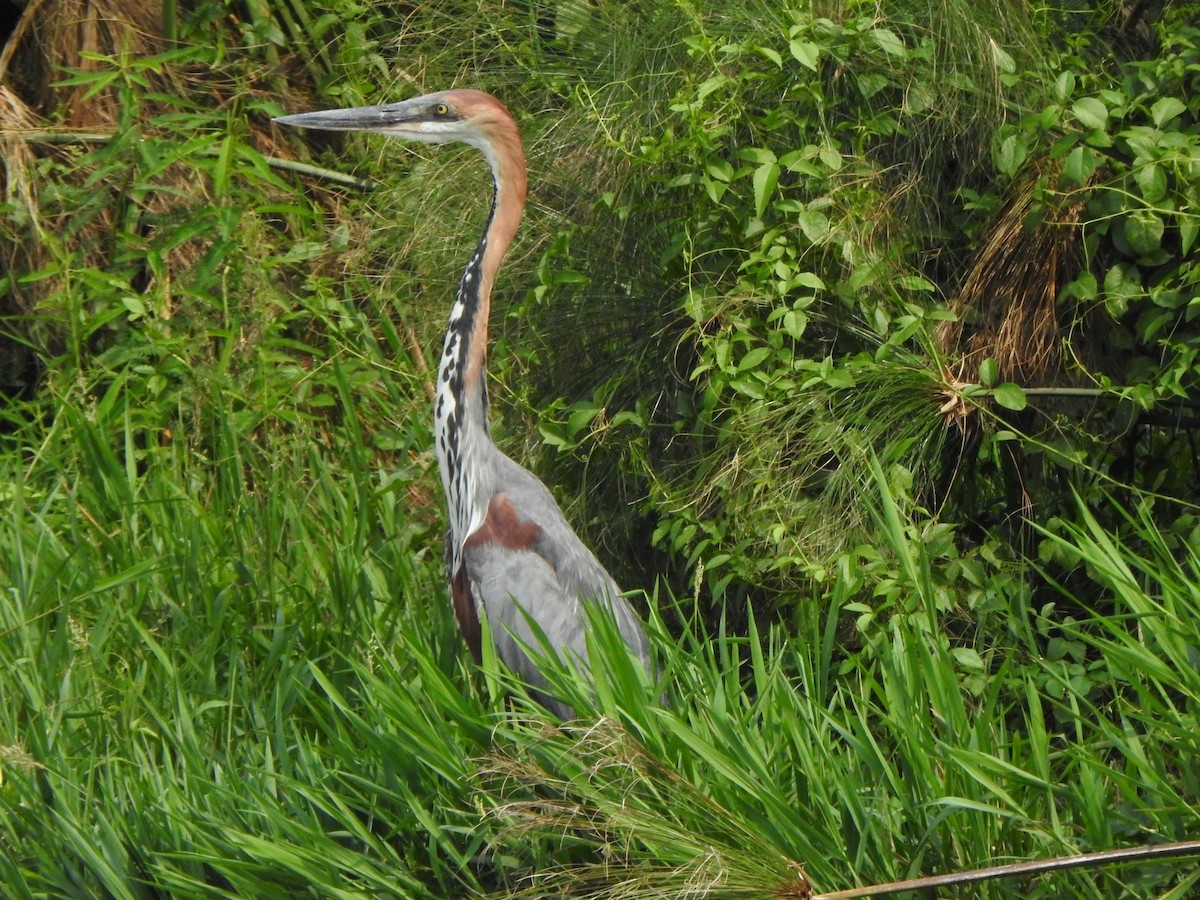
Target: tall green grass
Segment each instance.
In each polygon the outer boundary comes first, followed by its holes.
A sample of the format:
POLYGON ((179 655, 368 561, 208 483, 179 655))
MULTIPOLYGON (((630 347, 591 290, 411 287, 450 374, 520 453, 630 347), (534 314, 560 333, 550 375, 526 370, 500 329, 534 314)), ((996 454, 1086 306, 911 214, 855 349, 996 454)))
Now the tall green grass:
MULTIPOLYGON (((514 838, 553 829, 592 846, 591 860, 530 875, 529 895, 629 896, 784 896, 796 885, 796 865, 823 891, 1027 858, 1043 858, 1135 843, 1185 839, 1197 833, 1200 802, 1190 761, 1198 709, 1193 666, 1183 673, 1170 660, 1182 648, 1197 648, 1195 573, 1166 569, 1173 600, 1188 608, 1154 620, 1153 629, 1170 633, 1170 642, 1142 642, 1123 617, 1106 614, 1077 620, 1076 629, 1094 650, 1088 679, 1071 679, 1068 670, 1048 660, 1046 643, 1035 627, 1024 628, 1020 586, 1013 592, 1012 627, 969 627, 964 608, 946 609, 937 562, 901 518, 882 477, 878 529, 894 568, 887 584, 846 561, 825 598, 791 634, 777 627, 739 639, 692 624, 666 652, 672 708, 627 712, 623 730, 615 716, 535 739, 533 761, 502 754, 488 771, 491 791, 506 799, 496 814, 511 821, 514 838), (903 599, 878 618, 867 620, 858 652, 845 653, 845 614, 861 609, 872 582, 878 596, 898 585, 903 599)), ((1185 896, 1200 878, 1194 862, 1168 868, 1061 874, 1043 880, 971 886, 962 897, 1185 896)), ((1149 576, 1157 564, 1127 549, 1109 557, 1109 570, 1127 565, 1149 576)), ((1073 546, 1092 563, 1100 535, 1075 534, 1073 546)), ((1159 586, 1146 583, 1129 604, 1147 604, 1159 586)), ((1144 538, 1160 533, 1144 519, 1144 538)))
MULTIPOLYGON (((149 447, 130 426, 114 446, 87 411, 62 404, 34 456, 12 447, 2 456, 8 497, 0 546, 5 595, 0 607, 0 844, 0 881, 11 896, 399 896, 519 895, 756 897, 796 888, 801 869, 823 890, 1003 861, 1183 838, 1200 829, 1200 791, 1193 765, 1200 694, 1194 658, 1200 643, 1196 550, 1142 516, 1131 516, 1131 536, 1119 539, 1094 524, 1052 538, 1110 593, 1101 612, 1078 609, 1073 623, 1048 636, 1018 582, 989 582, 1011 606, 1005 617, 977 615, 945 590, 945 562, 917 537, 929 526, 902 517, 880 472, 878 547, 844 559, 826 594, 788 629, 765 624, 740 637, 691 617, 687 604, 660 593, 651 604, 684 624, 670 635, 656 613, 650 623, 662 678, 641 675, 602 626, 592 648, 603 675, 593 690, 562 669, 550 681, 582 714, 577 723, 555 724, 499 669, 465 666, 441 586, 435 529, 407 501, 423 470, 382 478, 352 426, 320 439, 304 428, 252 438, 219 428, 205 455, 180 437, 149 447), (1050 638, 1068 641, 1082 663, 1051 648, 1050 638)), ((1200 875, 1192 863, 1141 870, 1061 873, 1044 882, 975 886, 970 897, 1183 896, 1200 875)))
MULTIPOLYGON (((419 695, 457 666, 450 623, 439 613, 440 583, 426 558, 429 510, 405 508, 405 493, 362 464, 367 447, 342 440, 340 455, 321 450, 317 434, 239 435, 223 426, 204 455, 182 436, 152 448, 130 427, 115 448, 84 411, 65 406, 55 410, 57 424, 31 466, 16 452, 4 456, 9 498, 0 544, 6 596, 0 607, 4 681, 0 745, 7 746, 4 883, 19 894, 108 892, 135 896, 143 880, 181 890, 201 883, 235 897, 317 884, 342 892, 356 888, 402 894, 420 888, 419 873, 442 870, 445 847, 431 838, 426 848, 395 841, 395 835, 427 830, 420 804, 411 802, 412 786, 441 778, 421 768, 423 754, 394 752, 386 779, 362 757, 363 733, 348 740, 334 703, 348 685, 387 670, 394 685, 421 685, 419 695)), ((429 706, 407 694, 404 722, 416 732, 429 706)), ((463 741, 461 725, 442 737, 463 741)))

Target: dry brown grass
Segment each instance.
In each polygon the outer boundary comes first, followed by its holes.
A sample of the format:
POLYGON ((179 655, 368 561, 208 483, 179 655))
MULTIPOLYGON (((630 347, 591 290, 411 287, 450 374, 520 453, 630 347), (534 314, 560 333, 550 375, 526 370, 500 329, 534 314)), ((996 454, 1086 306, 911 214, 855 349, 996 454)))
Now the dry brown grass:
POLYGON ((944 323, 937 337, 944 353, 959 361, 954 378, 971 382, 980 362, 988 358, 996 360, 1000 379, 1032 387, 1060 383, 1065 374, 1062 346, 1068 323, 1064 323, 1056 302, 1062 287, 1077 275, 1083 263, 1081 223, 1082 201, 1049 211, 1037 195, 1039 177, 1031 177, 1004 207, 978 253, 958 298, 950 305, 958 319, 944 323))

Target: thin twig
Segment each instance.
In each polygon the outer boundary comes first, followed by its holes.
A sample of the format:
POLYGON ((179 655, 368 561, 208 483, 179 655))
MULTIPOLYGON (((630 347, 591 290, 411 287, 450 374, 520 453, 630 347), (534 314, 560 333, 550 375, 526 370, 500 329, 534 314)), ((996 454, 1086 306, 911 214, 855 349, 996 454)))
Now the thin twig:
POLYGON ((366 191, 371 191, 379 187, 377 183, 369 180, 361 179, 333 170, 298 161, 266 156, 262 157, 270 166, 280 169, 292 171, 313 177, 366 191))
MULTIPOLYGON (((273 168, 296 172, 303 175, 366 191, 374 190, 378 186, 376 182, 357 178, 338 171, 298 161, 263 155, 264 161, 273 168)), ((28 143, 63 144, 105 143, 114 139, 115 134, 111 132, 70 131, 47 129, 2 131, 0 134, 17 136, 28 143)), ((202 153, 214 155, 219 152, 216 148, 206 148, 202 153)))
POLYGON ((1149 846, 1124 848, 1042 860, 1036 860, 912 879, 813 895, 811 900, 853 900, 857 898, 885 896, 910 891, 974 883, 986 880, 1047 873, 1074 868, 1087 868, 1116 863, 1124 863, 1181 856, 1200 856, 1200 839, 1149 846))

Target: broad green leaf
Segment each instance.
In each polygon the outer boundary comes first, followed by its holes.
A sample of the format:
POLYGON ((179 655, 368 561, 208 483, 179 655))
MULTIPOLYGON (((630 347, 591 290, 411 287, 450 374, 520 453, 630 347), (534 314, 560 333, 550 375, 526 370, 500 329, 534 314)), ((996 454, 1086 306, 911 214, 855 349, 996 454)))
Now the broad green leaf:
POLYGON ((566 427, 567 433, 570 437, 575 437, 593 421, 601 411, 599 407, 577 409, 572 412, 568 419, 566 427))
POLYGON ((143 300, 139 297, 135 295, 126 295, 121 298, 121 302, 129 313, 131 319, 135 319, 143 317, 147 314, 147 308, 143 300))
POLYGON ((993 41, 989 41, 992 59, 993 63, 998 70, 1006 74, 1013 74, 1016 70, 1016 63, 1012 56, 1009 54, 993 41))
POLYGON ((869 99, 873 97, 885 88, 888 84, 888 79, 883 75, 872 73, 865 73, 857 77, 857 82, 864 99, 869 99))
POLYGON ((1079 99, 1072 107, 1072 111, 1081 125, 1087 129, 1102 130, 1108 125, 1109 113, 1107 106, 1100 99, 1093 97, 1079 99))
POLYGON ((1098 160, 1097 152, 1086 146, 1077 146, 1068 155, 1064 162, 1060 177, 1060 187, 1077 187, 1085 185, 1094 173, 1098 160))
POLYGON ((1135 178, 1144 200, 1149 204, 1156 204, 1167 195, 1167 177, 1161 166, 1154 163, 1143 167, 1136 172, 1135 178))
POLYGON ((725 75, 717 75, 708 79, 697 88, 697 99, 702 100, 716 91, 724 88, 733 81, 725 75))
POLYGON ((697 323, 706 323, 711 315, 708 298, 702 290, 692 289, 686 295, 684 301, 685 310, 691 319, 697 323))
POLYGON ((1109 269, 1105 276, 1104 283, 1104 289, 1107 293, 1130 297, 1140 296, 1143 292, 1143 287, 1136 267, 1125 264, 1117 264, 1109 269))
POLYGON ((1138 210, 1125 217, 1124 229, 1125 237, 1131 249, 1141 256, 1146 256, 1154 253, 1160 249, 1164 230, 1164 222, 1159 216, 1148 210, 1138 210))
POLYGON ((828 236, 830 229, 828 218, 818 210, 806 209, 798 213, 798 221, 802 230, 809 241, 815 244, 820 242, 828 236))
POLYGON ((1076 80, 1074 73, 1070 71, 1063 71, 1056 80, 1053 95, 1055 99, 1061 102, 1065 102, 1071 95, 1074 92, 1076 80))
POLYGON ((1063 109, 1058 103, 1050 103, 1042 111, 1039 117, 1039 123, 1042 129, 1047 132, 1051 132, 1057 129, 1061 121, 1063 109))
POLYGON ((818 150, 818 155, 823 164, 832 172, 840 171, 843 166, 843 158, 841 153, 836 147, 829 145, 824 145, 818 150))
POLYGON ((1024 143, 1016 133, 1010 133, 1002 139, 994 154, 994 161, 997 168, 1002 174, 1011 177, 1017 173, 1027 157, 1027 150, 1024 143))
POLYGON ((777 184, 780 173, 780 168, 777 162, 769 162, 758 167, 755 171, 752 178, 754 193, 756 216, 762 218, 777 184))
POLYGON ((772 62, 778 67, 782 67, 783 62, 782 57, 777 51, 772 48, 761 46, 756 48, 759 53, 772 62))
POLYGON ((872 36, 880 47, 883 50, 890 55, 902 57, 907 55, 907 49, 901 39, 893 31, 883 28, 876 28, 871 31, 872 36))
POLYGON ((788 310, 782 318, 782 324, 784 329, 793 339, 800 340, 803 336, 805 330, 807 326, 807 316, 802 312, 798 310, 788 310))
POLYGON ((998 376, 998 365, 995 359, 989 357, 985 359, 980 363, 979 370, 979 379, 981 384, 988 387, 992 386, 995 382, 998 376))
POLYGON ((993 391, 993 397, 997 404, 1005 408, 1015 411, 1020 411, 1026 408, 1027 402, 1026 395, 1020 386, 1010 382, 1006 382, 997 386, 993 391))
POLYGON ((773 352, 770 347, 758 347, 747 352, 740 360, 738 366, 738 372, 742 372, 759 367, 773 352))
POLYGON ((974 671, 984 671, 986 667, 984 661, 978 652, 972 648, 966 647, 956 647, 951 651, 957 663, 964 668, 974 671))
POLYGON ((706 162, 706 172, 712 178, 723 183, 727 183, 732 180, 734 173, 733 166, 727 161, 718 157, 710 157, 706 162))
POLYGON ((847 389, 855 387, 857 383, 852 372, 848 369, 842 368, 835 368, 825 376, 824 381, 829 387, 839 389, 847 389))
POLYGON ((816 72, 820 49, 819 45, 797 39, 793 39, 788 46, 793 57, 804 66, 816 72))
POLYGON ((741 377, 730 382, 730 386, 737 392, 756 400, 760 400, 764 399, 766 395, 764 385, 757 378, 751 377, 741 377))
POLYGON ((1140 277, 1136 267, 1122 263, 1111 267, 1105 275, 1104 284, 1104 300, 1107 311, 1115 320, 1125 315, 1130 300, 1142 296, 1144 292, 1140 277))
POLYGON ((1174 97, 1162 97, 1154 103, 1151 109, 1151 116, 1156 126, 1161 127, 1187 110, 1187 106, 1180 100, 1174 97))
POLYGON ((1085 270, 1068 284, 1064 290, 1070 296, 1080 300, 1093 300, 1096 296, 1099 289, 1097 281, 1094 274, 1085 270))
POLYGON ((1181 247, 1181 254, 1186 256, 1195 244, 1197 236, 1200 231, 1200 221, 1195 217, 1195 213, 1193 213, 1180 221, 1179 227, 1181 247))
POLYGON ((917 275, 904 275, 899 278, 898 282, 901 287, 907 291, 912 291, 932 293, 936 290, 936 285, 927 279, 917 275))

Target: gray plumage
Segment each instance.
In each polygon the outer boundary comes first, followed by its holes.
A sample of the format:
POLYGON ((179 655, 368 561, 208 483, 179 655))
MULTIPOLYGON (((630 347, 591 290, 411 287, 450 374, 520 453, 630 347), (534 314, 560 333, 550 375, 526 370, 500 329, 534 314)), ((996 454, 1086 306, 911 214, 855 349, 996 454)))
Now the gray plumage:
MULTIPOLYGON (((608 572, 576 535, 549 491, 536 477, 493 447, 492 459, 482 466, 492 477, 492 495, 506 495, 519 517, 538 526, 539 532, 527 548, 509 548, 493 540, 467 545, 462 561, 471 593, 488 618, 498 657, 533 688, 544 686, 544 680, 521 646, 542 649, 530 619, 564 660, 588 667, 585 602, 599 600, 610 608, 621 635, 647 671, 651 670, 648 643, 640 621, 608 572)), ((571 718, 572 708, 538 692, 538 699, 559 717, 571 718)))
POLYGON ((488 317, 492 287, 502 259, 516 232, 525 203, 526 173, 523 150, 515 122, 499 100, 479 91, 451 90, 393 104, 281 117, 284 124, 330 130, 375 132, 428 143, 466 142, 484 154, 491 170, 495 192, 484 232, 462 275, 439 362, 434 411, 435 448, 448 509, 445 561, 456 617, 467 644, 478 659, 480 655, 480 618, 486 615, 499 659, 528 682, 548 709, 567 719, 574 713, 568 705, 539 691, 547 683, 521 645, 541 649, 536 629, 565 661, 588 669, 586 603, 596 602, 611 611, 623 640, 648 672, 651 667, 648 643, 640 621, 608 572, 575 534, 549 490, 536 477, 501 452, 492 442, 487 421, 486 361, 488 317))

